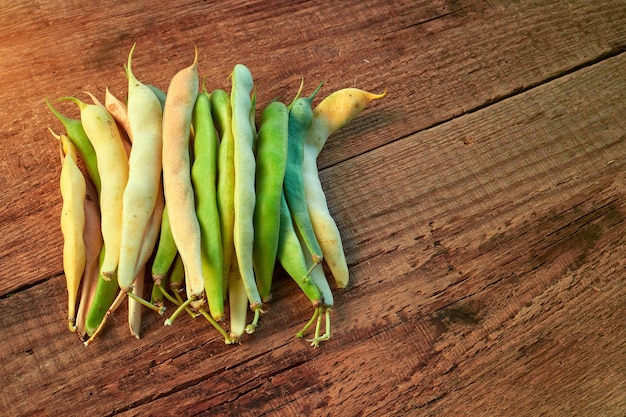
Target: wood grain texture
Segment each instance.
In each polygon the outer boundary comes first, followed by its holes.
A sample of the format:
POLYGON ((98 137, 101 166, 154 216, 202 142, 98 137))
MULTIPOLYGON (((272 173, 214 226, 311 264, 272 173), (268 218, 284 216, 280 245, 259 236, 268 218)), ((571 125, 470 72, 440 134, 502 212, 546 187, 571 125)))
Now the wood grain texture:
MULTIPOLYGON (((179 415, 448 416, 622 416, 626 407, 626 284, 626 196, 626 9, 621 1, 424 1, 296 2, 229 1, 217 4, 188 0, 85 3, 71 0, 7 4, 0 19, 0 88, 2 92, 4 128, 0 132, 0 351, 0 415, 21 416, 71 415, 126 416, 179 415), (336 292, 332 339, 315 351, 294 336, 312 313, 306 299, 283 273, 278 276, 274 300, 256 332, 240 346, 226 346, 206 323, 182 315, 172 327, 163 327, 163 318, 146 311, 141 341, 130 338, 123 306, 97 341, 87 349, 66 329, 64 277, 62 273, 58 147, 45 128, 61 129, 42 101, 87 90, 102 96, 106 86, 121 97, 126 92, 122 66, 133 42, 138 42, 132 66, 137 76, 164 89, 173 74, 193 60, 193 43, 199 47, 200 74, 207 76, 207 88, 230 88, 227 76, 236 62, 248 64, 257 84, 259 109, 276 97, 289 101, 304 76, 306 94, 325 79, 320 97, 346 85, 389 93, 330 140, 320 156, 321 176, 330 207, 343 235, 352 285, 336 292)), ((68 114, 76 110, 66 103, 58 104, 68 114)))

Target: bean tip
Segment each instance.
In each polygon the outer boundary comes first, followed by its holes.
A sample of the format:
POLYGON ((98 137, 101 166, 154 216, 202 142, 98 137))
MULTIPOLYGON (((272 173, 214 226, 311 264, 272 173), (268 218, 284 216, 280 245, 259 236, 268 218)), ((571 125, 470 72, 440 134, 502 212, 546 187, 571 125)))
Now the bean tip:
POLYGON ((385 89, 382 93, 376 94, 372 94, 371 97, 372 101, 374 99, 379 99, 385 97, 387 94, 387 89, 385 89))
POLYGON ((77 328, 75 320, 72 316, 68 320, 68 328, 70 332, 75 333, 77 330, 77 328))

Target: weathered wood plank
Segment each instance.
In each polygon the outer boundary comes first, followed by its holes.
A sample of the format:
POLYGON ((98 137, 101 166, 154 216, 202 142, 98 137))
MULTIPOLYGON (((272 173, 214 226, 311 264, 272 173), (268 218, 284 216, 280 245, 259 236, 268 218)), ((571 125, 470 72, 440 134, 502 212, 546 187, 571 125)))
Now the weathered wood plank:
POLYGON ((183 317, 173 328, 161 328, 161 318, 148 313, 143 340, 130 339, 122 311, 99 341, 85 350, 65 331, 62 275, 0 300, 2 388, 0 406, 14 414, 68 414, 68 398, 80 406, 80 415, 149 415, 165 409, 181 415, 196 415, 209 408, 214 415, 239 414, 404 415, 408 410, 426 415, 452 414, 467 415, 496 414, 539 415, 543 413, 616 415, 626 404, 624 380, 626 349, 623 344, 624 286, 624 182, 625 140, 626 57, 622 54, 490 106, 404 138, 323 170, 323 178, 332 208, 344 233, 354 281, 350 289, 337 293, 333 339, 316 351, 292 337, 311 313, 294 286, 282 277, 283 285, 257 333, 239 347, 225 346, 206 324, 183 317))
MULTIPOLYGON (((333 2, 254 2, 234 3, 209 7, 203 3, 178 1, 155 4, 148 2, 121 3, 113 1, 90 4, 74 1, 7 5, 0 28, 0 90, 11 104, 6 110, 7 125, 0 134, 1 172, 0 185, 5 192, 0 198, 0 225, 3 244, 0 248, 0 295, 53 277, 61 271, 61 235, 56 216, 60 208, 57 149, 44 128, 49 125, 59 128, 43 103, 43 97, 54 98, 87 90, 102 94, 105 86, 122 96, 126 86, 121 68, 131 44, 137 41, 136 68, 140 77, 164 88, 175 71, 190 60, 192 40, 200 47, 201 68, 210 88, 227 87, 227 76, 236 62, 248 63, 257 79, 260 105, 278 96, 289 100, 303 75, 310 91, 321 78, 327 81, 322 94, 351 84, 376 91, 387 88, 390 93, 384 104, 376 104, 378 110, 346 127, 319 157, 321 166, 328 166, 471 111, 622 50, 626 44, 625 11, 620 0, 598 2, 564 1, 525 3, 469 0, 425 2, 344 2, 339 10, 333 2)), ((73 111, 72 107, 60 104, 64 110, 73 111)))

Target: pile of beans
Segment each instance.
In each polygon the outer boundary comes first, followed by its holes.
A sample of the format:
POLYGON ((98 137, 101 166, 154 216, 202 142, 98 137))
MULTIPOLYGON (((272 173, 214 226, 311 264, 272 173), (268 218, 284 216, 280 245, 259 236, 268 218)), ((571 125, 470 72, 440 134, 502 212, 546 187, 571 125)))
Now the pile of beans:
POLYGON ((323 84, 307 97, 301 97, 302 85, 289 105, 276 100, 263 107, 259 121, 255 120, 256 90, 250 70, 240 63, 233 67, 230 93, 218 88, 210 92, 199 82, 197 52, 192 64, 173 75, 166 92, 137 80, 132 69, 133 45, 125 66, 129 89, 124 103, 107 90, 104 103, 89 93, 90 103, 71 97, 62 97, 76 104, 81 118, 73 119, 61 114, 49 101, 45 102, 64 127, 63 134, 52 133, 61 145, 60 189, 62 198, 63 263, 68 294, 68 325, 87 345, 93 342, 111 315, 127 298, 130 333, 139 339, 142 306, 163 314, 168 303, 175 309, 165 322, 168 326, 184 311, 194 317, 203 316, 224 338, 226 343, 239 343, 245 333, 254 333, 265 305, 271 302, 272 283, 278 263, 291 276, 310 301, 314 313, 297 336, 313 333, 308 340, 315 347, 331 337, 330 314, 335 302, 326 271, 330 272, 338 289, 348 286, 349 275, 340 233, 329 211, 317 170, 317 158, 328 137, 362 112, 370 101, 385 96, 354 88, 340 89, 330 94, 314 107, 312 103, 323 84), (144 290, 145 275, 152 275, 151 293, 144 290))

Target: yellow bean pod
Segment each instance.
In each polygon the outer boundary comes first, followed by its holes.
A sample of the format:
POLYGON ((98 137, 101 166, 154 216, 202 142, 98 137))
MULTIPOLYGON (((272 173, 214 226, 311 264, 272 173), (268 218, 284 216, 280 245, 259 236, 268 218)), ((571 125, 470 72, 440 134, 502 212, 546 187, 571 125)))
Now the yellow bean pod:
POLYGON ((162 155, 163 177, 163 184, 171 231, 175 243, 184 264, 187 295, 187 299, 200 305, 204 302, 204 282, 201 258, 201 237, 200 228, 195 209, 195 200, 191 177, 191 165, 189 147, 192 113, 198 92, 199 84, 197 65, 197 51, 192 64, 176 73, 169 84, 163 112, 163 151, 162 155))
POLYGON ((64 153, 60 178, 60 187, 63 203, 61 217, 61 228, 64 239, 63 254, 63 264, 68 295, 68 324, 70 331, 76 332, 76 310, 78 293, 86 262, 86 250, 83 236, 85 224, 85 217, 84 204, 86 193, 86 184, 85 179, 77 164, 77 156, 75 147, 66 135, 60 135, 63 154, 64 153))
POLYGON ((121 242, 119 258, 118 281, 121 289, 125 290, 132 287, 137 269, 144 267, 145 261, 139 259, 143 240, 151 220, 161 188, 162 132, 162 113, 160 103, 154 93, 134 76, 131 66, 132 49, 128 57, 127 74, 129 82, 128 118, 131 135, 134 139, 128 163, 128 178, 123 196, 121 242))
POLYGON ((371 93, 357 88, 345 88, 336 91, 324 98, 313 110, 313 121, 311 126, 307 133, 306 141, 316 148, 318 155, 326 142, 329 136, 336 132, 360 114, 371 101, 382 98, 386 96, 386 91, 380 94, 371 93))
POLYGON ((95 150, 101 182, 100 204, 101 212, 101 228, 106 251, 101 267, 101 273, 106 277, 111 278, 115 276, 119 260, 121 240, 122 216, 122 202, 124 190, 128 179, 128 160, 122 137, 114 119, 106 109, 101 104, 87 104, 73 97, 67 97, 79 106, 81 117, 81 121, 85 131, 95 150))
POLYGON ((349 284, 349 273, 340 233, 338 228, 328 208, 325 194, 320 181, 317 165, 317 158, 328 137, 361 113, 372 100, 384 97, 386 93, 376 94, 354 88, 347 88, 333 92, 318 104, 313 111, 313 121, 305 136, 304 143, 304 157, 303 164, 304 190, 309 214, 317 240, 321 248, 326 263, 331 271, 337 287, 344 288, 349 284))

